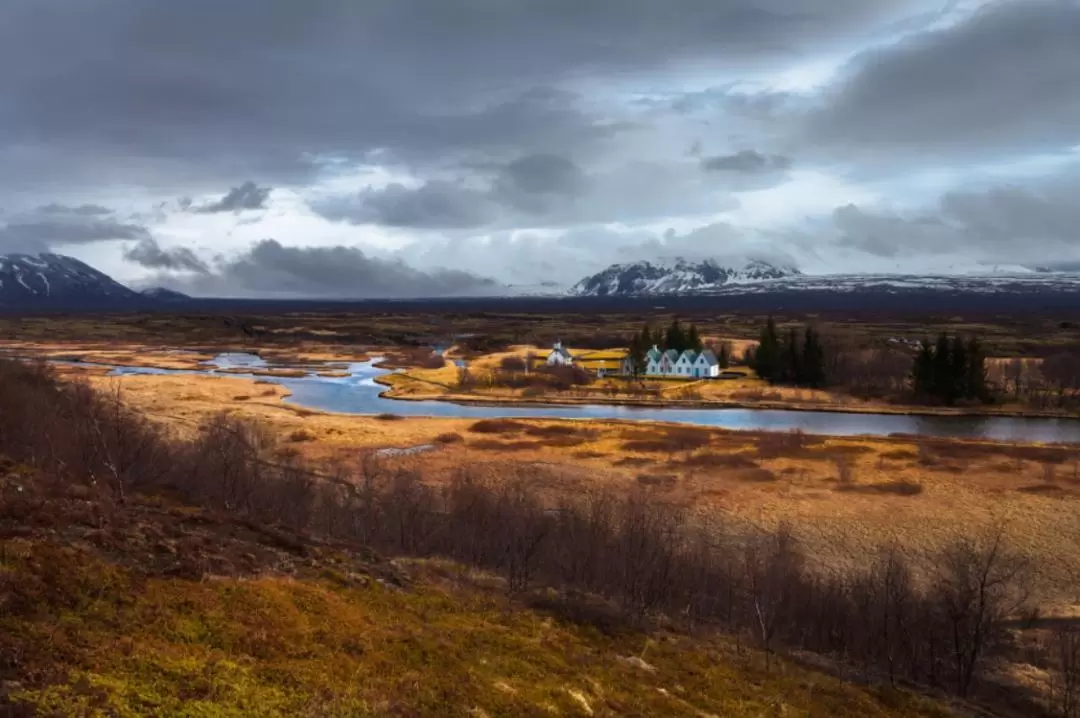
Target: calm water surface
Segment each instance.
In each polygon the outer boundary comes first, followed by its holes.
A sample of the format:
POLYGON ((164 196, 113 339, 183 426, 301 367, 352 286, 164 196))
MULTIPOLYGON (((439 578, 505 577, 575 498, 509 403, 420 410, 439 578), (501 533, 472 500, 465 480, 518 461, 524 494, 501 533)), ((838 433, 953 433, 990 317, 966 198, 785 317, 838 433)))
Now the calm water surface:
MULTIPOLYGON (((404 401, 380 398, 379 394, 386 389, 373 380, 388 371, 372 367, 372 361, 327 367, 348 369, 350 376, 342 378, 317 377, 314 372, 303 378, 258 377, 287 387, 292 393, 286 402, 313 409, 350 414, 393 413, 397 415, 472 418, 526 418, 609 419, 639 421, 661 421, 731 429, 776 431, 799 430, 812 434, 841 436, 907 434, 943 438, 979 438, 1006 441, 1080 443, 1080 420, 1043 418, 915 416, 781 410, 645 408, 604 405, 544 406, 483 406, 435 401, 404 401)), ((223 354, 208 362, 208 368, 202 372, 123 367, 114 368, 112 375, 193 373, 214 374, 216 369, 261 369, 268 365, 257 356, 244 354, 223 354)), ((229 376, 252 377, 252 373, 229 376)))

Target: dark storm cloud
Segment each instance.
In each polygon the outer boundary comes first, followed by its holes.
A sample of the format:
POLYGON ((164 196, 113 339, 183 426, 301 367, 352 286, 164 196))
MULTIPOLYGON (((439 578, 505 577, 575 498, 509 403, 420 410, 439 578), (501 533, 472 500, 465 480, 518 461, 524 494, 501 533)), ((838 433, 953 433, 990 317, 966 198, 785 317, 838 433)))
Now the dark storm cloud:
POLYGON ((493 218, 494 207, 485 193, 469 189, 448 181, 430 181, 416 188, 409 188, 399 183, 390 184, 384 188, 366 190, 356 195, 331 198, 312 204, 313 210, 330 220, 343 220, 358 224, 371 223, 394 227, 433 228, 469 228, 484 225, 493 218))
POLYGON ((915 34, 897 43, 866 51, 852 62, 844 79, 826 97, 820 109, 809 116, 808 140, 827 144, 856 158, 879 158, 882 153, 917 158, 920 162, 944 156, 965 155, 971 157, 1066 148, 1080 143, 1080 4, 1069 0, 1026 0, 991 4, 957 25, 934 32, 915 34))
POLYGON ((43 215, 76 216, 95 216, 110 215, 114 212, 106 207, 100 205, 90 204, 84 204, 76 206, 71 206, 53 203, 41 206, 34 210, 36 214, 43 215))
POLYGON ((754 150, 744 150, 734 154, 704 158, 701 164, 703 169, 712 172, 732 172, 748 174, 756 174, 773 171, 789 169, 792 163, 789 157, 775 155, 765 155, 754 150))
POLYGON ((1080 204, 1074 200, 1080 193, 1080 173, 1079 169, 1028 187, 1014 186, 995 187, 982 191, 952 192, 943 195, 935 206, 911 213, 887 212, 850 205, 836 210, 832 220, 840 235, 840 244, 876 255, 889 257, 922 253, 953 253, 1028 264, 1048 264, 1080 258, 1080 234, 1080 204))
MULTIPOLYGON (((254 182, 249 180, 232 189, 219 200, 194 209, 195 212, 204 213, 238 212, 246 210, 264 209, 272 188, 257 186, 254 182)), ((182 203, 188 198, 180 198, 182 203)), ((187 204, 190 206, 190 199, 187 204)))
POLYGON ((18 216, 0 228, 0 251, 42 252, 65 244, 85 244, 114 240, 141 240, 150 236, 145 226, 121 222, 109 217, 101 217, 98 212, 78 211, 82 208, 64 208, 57 205, 47 205, 29 214, 18 216))
POLYGON ((925 0, 808 0, 797 5, 785 0, 684 0, 680 2, 604 0, 579 3, 418 0, 315 0, 308 2, 237 0, 111 0, 90 4, 77 0, 8 0, 0 9, 0 152, 10 182, 100 182, 103 172, 118 182, 170 185, 195 182, 203 192, 209 183, 257 175, 276 182, 299 182, 311 176, 312 159, 323 155, 359 158, 378 148, 420 162, 459 152, 544 152, 589 145, 606 133, 602 114, 578 98, 547 89, 577 79, 670 68, 683 60, 707 60, 719 66, 763 65, 850 38, 923 4, 925 0))
POLYGON ((552 154, 534 154, 511 161, 503 170, 503 179, 508 189, 526 194, 569 193, 573 192, 581 186, 583 179, 581 169, 568 158, 552 154))
POLYGON ((150 236, 129 247, 123 253, 123 258, 147 268, 155 269, 189 271, 204 274, 209 273, 209 268, 207 264, 195 255, 193 251, 185 247, 172 248, 168 249, 163 248, 150 236))
POLYGON ((530 154, 505 163, 482 163, 465 166, 470 176, 453 180, 436 179, 411 188, 398 183, 349 195, 328 197, 311 203, 312 210, 328 219, 353 223, 424 229, 458 230, 484 228, 506 229, 516 227, 562 227, 578 223, 602 223, 670 217, 675 215, 715 213, 738 206, 728 187, 719 190, 703 177, 695 162, 683 160, 664 162, 631 161, 608 171, 587 173, 564 155, 530 154))
POLYGON ((399 298, 489 294, 500 289, 493 281, 467 272, 447 270, 420 271, 399 260, 390 260, 371 257, 354 247, 287 247, 270 238, 257 243, 241 256, 221 261, 209 274, 181 277, 162 275, 153 282, 201 296, 251 296, 355 299, 360 298, 399 298))

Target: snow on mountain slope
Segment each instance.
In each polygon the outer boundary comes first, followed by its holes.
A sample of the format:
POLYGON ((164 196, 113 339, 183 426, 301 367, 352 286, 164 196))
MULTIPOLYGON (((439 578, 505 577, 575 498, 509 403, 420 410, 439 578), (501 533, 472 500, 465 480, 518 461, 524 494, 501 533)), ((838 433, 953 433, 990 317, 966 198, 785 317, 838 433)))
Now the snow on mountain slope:
POLYGON ((780 279, 799 275, 799 271, 793 268, 779 267, 760 261, 753 261, 740 268, 725 267, 714 261, 691 262, 680 258, 669 264, 644 261, 628 264, 616 264, 594 275, 584 278, 569 291, 574 296, 633 296, 713 293, 730 284, 745 284, 780 279))
POLYGON ((0 255, 0 305, 32 308, 37 305, 47 305, 59 303, 119 303, 139 297, 137 293, 118 283, 103 273, 76 259, 62 255, 43 253, 39 254, 12 254, 0 255))
POLYGON ((991 274, 948 275, 903 275, 881 274, 823 275, 815 276, 806 275, 724 287, 710 294, 737 295, 808 291, 842 293, 871 292, 897 294, 908 292, 945 292, 975 294, 1040 293, 1044 292, 1080 294, 1080 273, 997 273, 991 274))
POLYGON ((752 262, 739 269, 725 268, 712 261, 694 263, 678 260, 670 265, 643 262, 613 265, 599 273, 583 279, 569 291, 572 296, 615 297, 694 295, 738 295, 801 292, 829 292, 847 294, 866 292, 896 294, 909 292, 1000 293, 1080 293, 1080 272, 1035 271, 1014 267, 992 267, 977 273, 930 275, 902 274, 858 274, 804 275, 795 269, 775 266, 764 262, 752 262))

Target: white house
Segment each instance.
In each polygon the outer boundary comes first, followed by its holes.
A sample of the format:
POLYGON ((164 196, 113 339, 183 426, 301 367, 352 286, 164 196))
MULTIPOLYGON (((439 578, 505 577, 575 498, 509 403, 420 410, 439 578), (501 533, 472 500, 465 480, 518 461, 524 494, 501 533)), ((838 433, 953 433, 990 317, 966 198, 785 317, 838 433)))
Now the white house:
POLYGON ((698 377, 711 378, 718 377, 721 371, 717 357, 711 350, 705 350, 696 356, 693 366, 693 376, 698 377))
POLYGON ((676 376, 689 377, 694 375, 694 365, 697 358, 697 353, 692 350, 686 350, 679 355, 673 366, 673 372, 676 376))
POLYGON ((645 362, 646 364, 644 373, 647 375, 660 375, 660 362, 663 354, 655 344, 646 354, 645 362))
POLYGON ((564 348, 561 342, 555 342, 553 349, 547 358, 546 363, 549 366, 565 366, 572 365, 574 361, 572 356, 568 350, 564 348))
POLYGON ((663 352, 658 362, 658 374, 662 376, 671 376, 675 374, 675 365, 679 357, 679 352, 672 349, 663 352))

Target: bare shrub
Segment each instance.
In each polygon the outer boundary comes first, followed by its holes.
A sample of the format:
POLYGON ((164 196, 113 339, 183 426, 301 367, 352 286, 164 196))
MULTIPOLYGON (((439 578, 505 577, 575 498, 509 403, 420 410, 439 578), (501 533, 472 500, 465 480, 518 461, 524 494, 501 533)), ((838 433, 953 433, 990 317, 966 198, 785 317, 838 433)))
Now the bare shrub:
POLYGON ((1080 714, 1080 628, 1074 625, 1059 625, 1052 630, 1047 646, 1052 667, 1049 691, 1049 702, 1056 715, 1062 718, 1077 718, 1080 714))
POLYGON ((315 440, 316 436, 305 429, 299 429, 290 433, 287 438, 291 442, 299 443, 302 442, 307 442, 315 440))
POLYGON ((679 479, 674 475, 666 474, 641 474, 637 476, 636 480, 641 486, 659 488, 668 490, 674 488, 679 479))
POLYGON ((680 462, 684 466, 696 468, 735 469, 757 469, 759 464, 745 454, 737 453, 720 454, 713 452, 707 452, 690 456, 680 462))
POLYGON ((529 369, 525 359, 515 356, 503 357, 500 362, 499 367, 502 372, 511 373, 523 373, 529 369))
POLYGON ((485 419, 473 423, 468 429, 470 432, 482 434, 492 434, 515 433, 524 431, 528 426, 524 423, 508 419, 485 419))
POLYGON ((381 413, 374 416, 375 419, 381 421, 401 421, 406 418, 398 414, 388 413, 381 413))
POLYGON ((914 496, 922 493, 924 488, 921 482, 905 479, 869 484, 850 484, 840 483, 836 489, 840 491, 879 494, 895 494, 903 496, 914 496))
POLYGON ((856 480, 854 463, 848 456, 839 456, 834 459, 837 475, 837 481, 841 487, 850 487, 855 485, 856 480))
POLYGON ((464 441, 464 438, 459 434, 451 432, 443 433, 436 436, 433 441, 438 444, 448 445, 449 444, 460 443, 464 441))
POLYGON ((807 444, 806 436, 800 431, 764 433, 759 436, 757 442, 757 449, 759 458, 764 459, 780 458, 797 454, 803 450, 807 444))
POLYGON ((950 640, 950 658, 955 690, 961 696, 967 695, 988 651, 1004 638, 1004 621, 1025 606, 1030 590, 1030 567, 1026 559, 1010 551, 1005 543, 1003 531, 1000 527, 976 538, 960 537, 941 552, 935 561, 936 585, 931 597, 938 606, 950 640))

